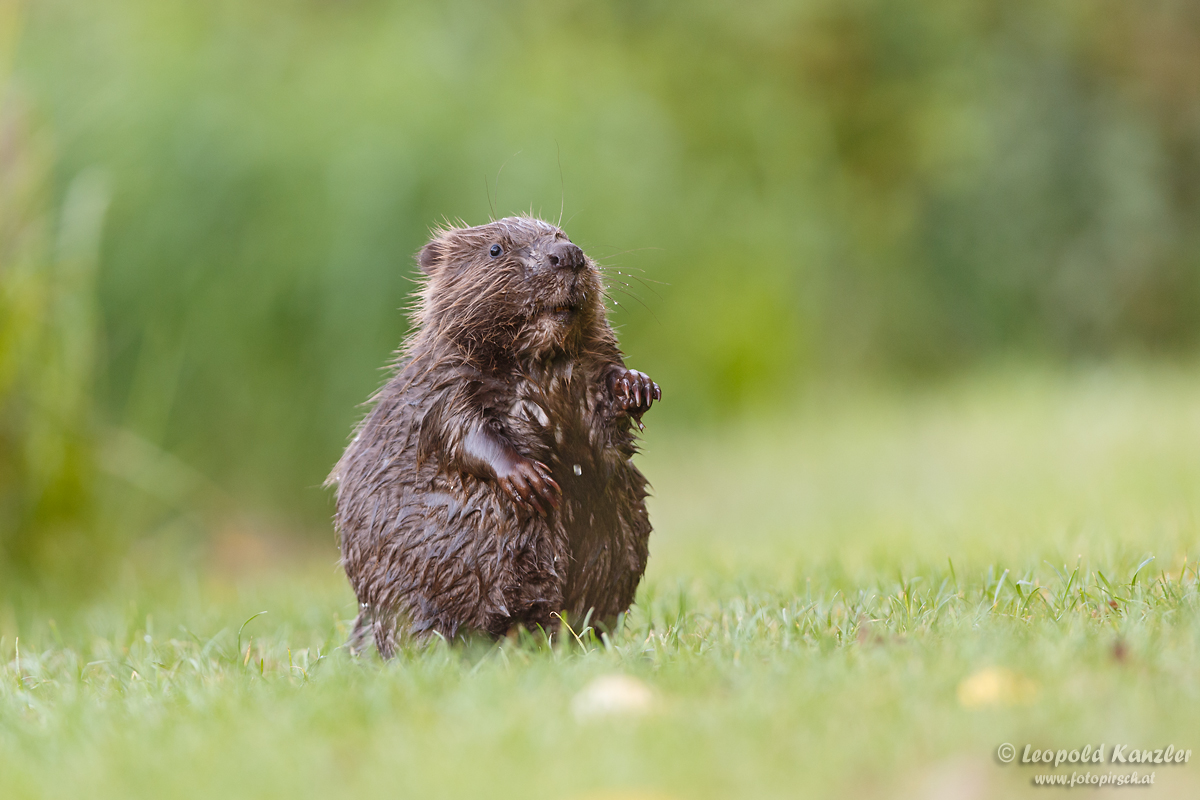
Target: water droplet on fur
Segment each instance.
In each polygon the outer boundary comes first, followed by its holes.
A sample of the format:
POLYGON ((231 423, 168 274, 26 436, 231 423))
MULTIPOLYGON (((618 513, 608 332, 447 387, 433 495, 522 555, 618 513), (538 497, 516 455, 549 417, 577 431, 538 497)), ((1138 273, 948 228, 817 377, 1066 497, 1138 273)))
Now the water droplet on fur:
POLYGON ((582 469, 580 464, 574 464, 573 467, 573 471, 576 476, 582 476, 582 469))

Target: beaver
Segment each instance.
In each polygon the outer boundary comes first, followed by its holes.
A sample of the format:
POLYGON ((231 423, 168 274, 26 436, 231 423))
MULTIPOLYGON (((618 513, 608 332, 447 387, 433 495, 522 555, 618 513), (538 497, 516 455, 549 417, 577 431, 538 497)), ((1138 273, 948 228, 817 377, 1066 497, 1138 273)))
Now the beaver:
POLYGON ((373 405, 327 481, 337 486, 335 521, 343 564, 360 606, 348 647, 357 654, 372 640, 384 659, 392 656, 401 642, 437 634, 449 640, 479 632, 497 638, 521 627, 556 634, 562 617, 610 626, 632 603, 647 562, 651 526, 646 509, 647 481, 632 461, 642 416, 663 394, 646 374, 626 368, 602 301, 604 288, 597 265, 555 225, 523 215, 476 226, 439 228, 417 255, 423 284, 413 311, 413 331, 399 350, 392 377, 372 399, 373 405))

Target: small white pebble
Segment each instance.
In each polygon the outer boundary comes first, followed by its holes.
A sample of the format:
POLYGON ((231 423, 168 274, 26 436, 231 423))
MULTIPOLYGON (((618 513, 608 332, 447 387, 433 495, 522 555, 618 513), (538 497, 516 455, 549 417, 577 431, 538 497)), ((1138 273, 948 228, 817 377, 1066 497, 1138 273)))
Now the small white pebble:
POLYGON ((582 476, 582 470, 581 465, 577 464, 573 464, 573 471, 576 476, 582 476))
POLYGON ((639 716, 649 711, 653 705, 654 697, 650 688, 642 682, 630 676, 618 674, 602 675, 595 679, 576 695, 571 702, 571 710, 577 721, 582 722, 599 718, 626 716, 639 716))
POLYGON ((974 709, 1001 706, 1024 705, 1031 703, 1038 692, 1038 685, 1033 680, 1007 669, 1002 668, 988 667, 974 673, 960 682, 957 692, 960 705, 969 709, 974 709))

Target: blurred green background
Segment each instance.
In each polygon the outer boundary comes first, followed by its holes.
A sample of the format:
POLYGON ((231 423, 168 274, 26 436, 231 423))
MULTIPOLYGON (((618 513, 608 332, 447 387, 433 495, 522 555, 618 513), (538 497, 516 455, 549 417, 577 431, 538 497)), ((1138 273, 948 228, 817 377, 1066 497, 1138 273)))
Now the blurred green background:
POLYGON ((404 334, 416 252, 434 223, 529 211, 556 220, 621 283, 612 314, 630 363, 660 381, 667 399, 647 421, 665 431, 783 414, 815 386, 922 384, 999 363, 1069 364, 1081 360, 1189 357, 1200 336, 1200 10, 1194 2, 1086 0, 815 0, 745 4, 638 2, 391 3, 368 0, 29 0, 0 0, 0 578, 8 587, 52 580, 84 588, 105 562, 148 540, 176 548, 246 525, 331 547, 329 492, 319 487, 404 334))

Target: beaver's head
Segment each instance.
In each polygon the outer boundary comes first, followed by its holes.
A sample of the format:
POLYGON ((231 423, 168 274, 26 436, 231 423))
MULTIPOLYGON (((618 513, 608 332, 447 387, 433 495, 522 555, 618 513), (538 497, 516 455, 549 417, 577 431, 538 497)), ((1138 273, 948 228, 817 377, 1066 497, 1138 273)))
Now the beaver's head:
POLYGON ((417 320, 427 333, 450 339, 472 358, 488 362, 539 358, 557 351, 570 352, 581 345, 584 333, 602 319, 601 284, 597 267, 558 227, 532 217, 509 217, 482 226, 440 229, 418 255, 418 264, 427 276, 417 320))

